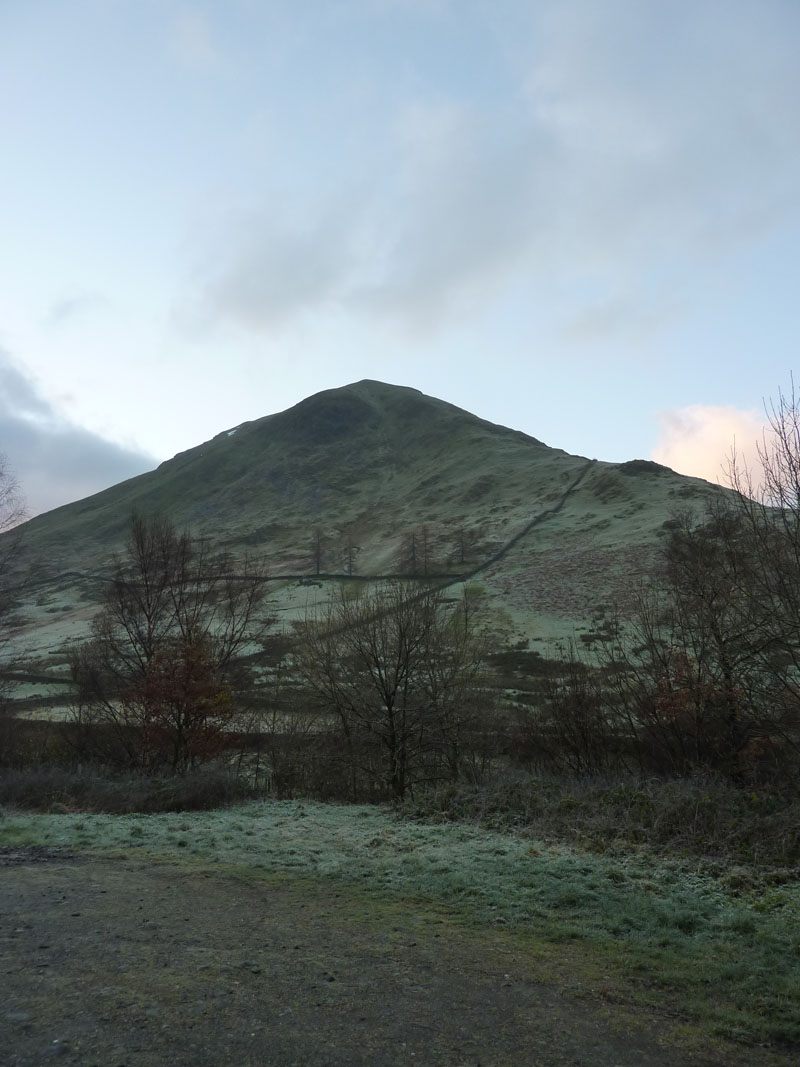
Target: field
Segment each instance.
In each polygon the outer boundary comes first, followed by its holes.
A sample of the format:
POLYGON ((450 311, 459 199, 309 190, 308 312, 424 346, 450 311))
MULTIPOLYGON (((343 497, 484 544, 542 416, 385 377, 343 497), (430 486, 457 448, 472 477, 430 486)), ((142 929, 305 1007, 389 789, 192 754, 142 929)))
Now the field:
POLYGON ((35 1062, 59 1041, 65 1062, 94 1063, 391 1064, 631 1064, 775 1065, 796 1062, 800 1023, 800 890, 796 882, 768 884, 738 872, 711 870, 708 863, 658 859, 644 852, 597 855, 463 824, 434 825, 400 820, 386 809, 271 801, 205 813, 116 816, 74 814, 6 815, 0 822, 4 861, 1 910, 14 918, 5 935, 4 1011, 16 1067, 35 1062))

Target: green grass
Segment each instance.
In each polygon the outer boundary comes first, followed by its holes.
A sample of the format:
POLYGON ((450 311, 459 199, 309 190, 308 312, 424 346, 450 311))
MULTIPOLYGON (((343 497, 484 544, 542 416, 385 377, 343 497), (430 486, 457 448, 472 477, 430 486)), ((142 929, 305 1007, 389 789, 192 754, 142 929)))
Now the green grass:
POLYGON ((466 923, 501 927, 511 936, 569 945, 595 974, 599 967, 616 977, 637 1000, 678 1010, 715 1033, 748 1041, 800 1042, 800 886, 796 883, 758 887, 746 878, 726 880, 685 861, 657 859, 645 852, 600 856, 462 825, 430 825, 400 821, 385 809, 271 801, 215 812, 139 816, 71 815, 8 815, 0 821, 0 845, 29 844, 179 860, 245 874, 293 875, 360 885, 371 894, 443 905, 466 923))

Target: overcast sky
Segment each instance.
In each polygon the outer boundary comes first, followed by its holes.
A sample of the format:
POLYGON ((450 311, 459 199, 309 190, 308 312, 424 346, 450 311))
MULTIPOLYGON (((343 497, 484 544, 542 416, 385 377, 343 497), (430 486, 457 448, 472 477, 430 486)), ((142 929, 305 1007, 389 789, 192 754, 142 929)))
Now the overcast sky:
POLYGON ((741 451, 757 436, 765 398, 788 386, 800 336, 800 4, 795 0, 212 0, 0 0, 0 448, 17 471, 34 513, 114 483, 239 423, 288 407, 311 393, 367 377, 415 387, 572 452, 613 461, 648 456, 715 480, 734 435, 741 451))

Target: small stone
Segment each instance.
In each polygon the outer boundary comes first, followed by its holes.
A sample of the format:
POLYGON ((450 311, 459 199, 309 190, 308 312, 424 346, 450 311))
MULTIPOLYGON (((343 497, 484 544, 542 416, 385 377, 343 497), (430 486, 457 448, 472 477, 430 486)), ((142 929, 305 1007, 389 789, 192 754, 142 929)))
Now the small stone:
POLYGON ((12 1022, 23 1024, 31 1021, 31 1015, 24 1011, 13 1011, 6 1014, 6 1019, 12 1022))

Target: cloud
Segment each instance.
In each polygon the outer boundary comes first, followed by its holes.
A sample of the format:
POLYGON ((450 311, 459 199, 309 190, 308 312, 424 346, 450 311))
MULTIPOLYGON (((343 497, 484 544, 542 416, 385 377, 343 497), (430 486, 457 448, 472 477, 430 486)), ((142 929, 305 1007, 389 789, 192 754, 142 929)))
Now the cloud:
POLYGON ((693 405, 661 412, 659 439, 652 453, 652 459, 681 473, 705 479, 713 483, 728 484, 726 474, 734 447, 739 470, 750 469, 755 486, 761 481, 757 444, 762 438, 766 422, 755 413, 732 407, 693 405))
MULTIPOLYGON (((417 331, 443 329, 483 310, 511 283, 522 279, 534 305, 553 292, 580 291, 584 307, 564 329, 585 345, 629 332, 631 317, 644 332, 668 328, 696 297, 680 290, 687 266, 713 275, 729 258, 798 214, 796 189, 800 183, 800 71, 792 44, 800 33, 800 7, 773 0, 755 7, 747 0, 642 4, 640 0, 550 0, 534 6, 526 39, 502 40, 504 20, 489 22, 485 6, 438 6, 438 20, 429 26, 428 50, 441 50, 441 63, 418 64, 410 80, 400 43, 382 76, 397 83, 390 115, 375 114, 340 140, 333 194, 312 179, 314 162, 302 155, 296 167, 303 181, 265 194, 253 226, 243 217, 215 235, 191 301, 208 315, 259 332, 332 307, 417 331), (452 78, 455 38, 479 82, 492 88, 479 94, 469 77, 452 78), (599 307, 610 291, 617 306, 599 307)), ((294 131, 271 147, 291 174, 294 131)), ((321 99, 314 119, 334 130, 343 116, 321 99)), ((404 5, 382 4, 396 19, 399 43, 406 27, 404 5)), ((516 32, 525 20, 509 19, 516 32)))
POLYGON ((548 163, 534 136, 513 126, 507 116, 490 115, 464 105, 437 100, 409 104, 395 126, 398 162, 391 208, 381 223, 372 219, 375 230, 386 235, 370 281, 351 293, 352 305, 373 315, 391 318, 415 330, 433 329, 486 306, 509 277, 528 259, 545 233, 548 163))
POLYGON ((0 348, 0 410, 3 414, 4 424, 9 419, 21 422, 33 422, 37 420, 46 420, 53 416, 51 407, 38 391, 31 378, 13 364, 7 354, 0 348))
POLYGON ((790 120, 800 101, 800 78, 789 41, 800 28, 800 15, 781 2, 767 3, 758 13, 745 1, 648 5, 635 0, 613 0, 601 8, 591 0, 551 4, 541 24, 542 42, 533 57, 525 86, 537 126, 551 137, 576 244, 598 256, 610 252, 624 258, 673 249, 724 250, 774 224, 776 215, 790 208, 800 165, 800 132, 790 120))
POLYGON ((63 298, 53 302, 44 318, 44 325, 48 327, 59 327, 66 323, 108 306, 109 300, 99 293, 87 292, 63 298))
POLYGON ((663 302, 661 306, 655 305, 652 300, 641 297, 637 299, 629 297, 613 297, 585 306, 567 322, 561 331, 566 340, 575 345, 597 344, 621 338, 632 338, 639 343, 643 343, 665 325, 670 316, 679 313, 680 299, 671 303, 663 302))
POLYGON ((178 317, 196 327, 205 327, 217 319, 231 320, 256 331, 278 327, 307 311, 323 308, 341 295, 355 263, 354 244, 357 227, 357 213, 352 206, 330 205, 326 213, 307 220, 279 219, 268 213, 256 212, 232 225, 225 239, 219 265, 202 283, 197 295, 178 317))
POLYGON ((185 67, 200 73, 212 73, 222 67, 222 58, 210 24, 205 13, 195 8, 187 8, 178 13, 173 24, 171 42, 172 52, 185 67))
POLYGON ((109 441, 71 422, 58 413, 41 393, 34 380, 12 361, 8 354, 0 349, 0 448, 19 483, 27 504, 28 515, 32 516, 94 493, 154 467, 157 461, 152 457, 109 441))
POLYGON ((255 331, 273 330, 308 315, 334 308, 375 320, 387 320, 413 332, 432 331, 484 307, 530 250, 533 232, 541 222, 541 174, 534 175, 534 144, 519 141, 501 125, 489 130, 487 116, 445 101, 410 103, 394 124, 391 177, 353 179, 349 189, 305 205, 284 192, 285 202, 225 222, 212 237, 201 255, 211 269, 200 269, 193 293, 177 311, 178 322, 206 328, 217 320, 233 322, 255 331))

